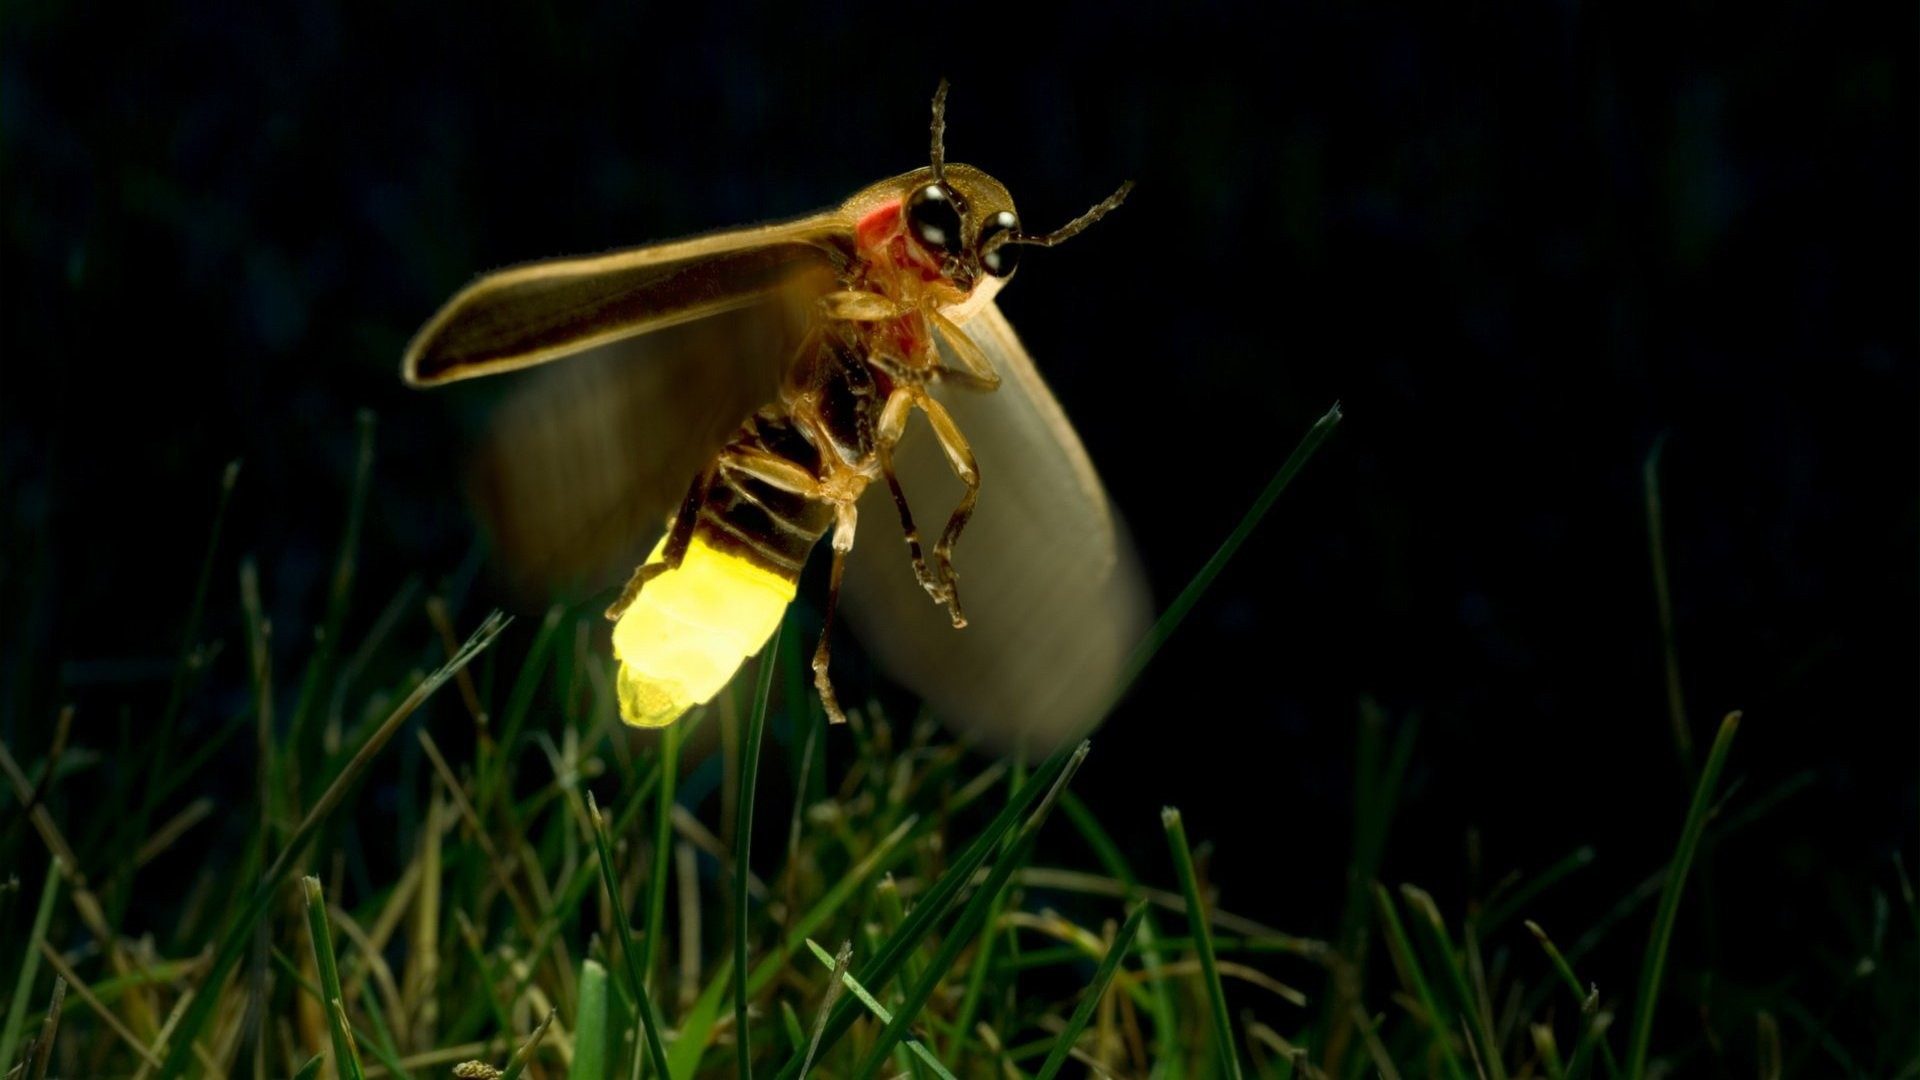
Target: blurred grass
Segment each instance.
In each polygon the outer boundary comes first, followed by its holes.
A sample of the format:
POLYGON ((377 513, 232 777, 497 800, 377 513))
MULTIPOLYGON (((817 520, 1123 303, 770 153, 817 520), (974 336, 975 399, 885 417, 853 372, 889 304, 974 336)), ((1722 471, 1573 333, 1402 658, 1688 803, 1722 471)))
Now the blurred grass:
MULTIPOLYGON (((129 1075, 579 1077, 848 1076, 1393 1077, 1572 1077, 1756 1071, 1759 1075, 1920 1075, 1912 1018, 1920 915, 1903 864, 1888 868, 1900 885, 1864 898, 1860 954, 1828 987, 1754 988, 1731 1014, 1686 1018, 1694 996, 1666 1005, 1690 867, 1715 843, 1792 795, 1797 782, 1743 794, 1729 723, 1693 780, 1693 803, 1647 851, 1609 854, 1655 870, 1563 953, 1537 924, 1537 906, 1596 860, 1584 846, 1470 900, 1459 913, 1414 884, 1383 884, 1418 731, 1364 702, 1357 728, 1344 914, 1325 938, 1288 933, 1223 908, 1207 880, 1210 859, 1257 860, 1313 889, 1341 876, 1261 852, 1207 851, 1206 824, 1165 809, 1166 855, 1123 852, 1110 821, 1137 835, 1151 805, 1092 807, 1069 788, 1087 747, 1066 747, 1039 763, 986 763, 869 703, 844 730, 824 728, 789 627, 763 655, 745 717, 731 692, 660 739, 618 725, 597 612, 558 610, 511 636, 518 662, 495 648, 505 620, 464 611, 460 589, 407 583, 391 599, 359 596, 353 570, 375 429, 365 417, 341 551, 294 680, 273 678, 301 636, 266 621, 266 585, 243 558, 236 596, 223 599, 215 551, 237 470, 227 471, 173 679, 156 724, 95 724, 68 711, 0 753, 18 811, 0 820, 0 987, 6 995, 0 1054, 7 1077, 129 1075), (1629 949, 1627 922, 1656 899, 1636 989, 1583 985, 1577 967, 1594 948, 1629 949), (1843 1008, 1883 1019, 1875 1044, 1845 1046, 1829 1030, 1843 1008), (362 641, 342 640, 355 607, 379 611, 362 641), (1073 855, 1067 865, 1040 859, 1043 830, 1073 855), (237 642, 200 641, 206 625, 241 627, 237 642)), ((1339 419, 1337 407, 1308 436, 1135 654, 1136 677, 1339 419)))

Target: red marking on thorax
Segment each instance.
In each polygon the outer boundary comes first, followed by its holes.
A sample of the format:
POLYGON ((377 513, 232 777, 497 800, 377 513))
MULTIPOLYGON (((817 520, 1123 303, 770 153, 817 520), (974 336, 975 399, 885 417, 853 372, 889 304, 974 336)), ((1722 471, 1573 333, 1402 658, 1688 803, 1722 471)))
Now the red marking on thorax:
MULTIPOLYGON (((902 202, 896 201, 882 206, 861 218, 855 225, 856 245, 862 256, 874 268, 886 271, 910 273, 925 281, 938 280, 941 274, 922 259, 900 226, 902 202)), ((917 357, 924 352, 928 344, 923 320, 910 315, 884 323, 897 355, 903 359, 917 357)))
POLYGON ((895 231, 902 205, 898 200, 882 206, 860 219, 855 228, 857 246, 864 252, 871 252, 881 247, 885 240, 895 231))
POLYGON ((870 212, 856 223, 855 234, 856 244, 863 257, 870 263, 877 264, 897 272, 911 273, 925 281, 940 280, 942 276, 937 266, 932 264, 909 239, 900 225, 902 203, 896 200, 870 212))

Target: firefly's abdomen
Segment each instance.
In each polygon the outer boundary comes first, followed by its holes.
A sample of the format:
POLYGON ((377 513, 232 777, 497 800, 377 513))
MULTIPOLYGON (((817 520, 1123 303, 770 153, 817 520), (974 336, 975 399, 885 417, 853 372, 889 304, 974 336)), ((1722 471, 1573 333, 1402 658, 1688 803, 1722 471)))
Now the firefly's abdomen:
MULTIPOLYGON (((728 468, 726 450, 701 503, 689 546, 679 566, 650 579, 615 623, 612 642, 617 664, 617 693, 623 721, 641 727, 663 727, 716 696, 745 661, 764 647, 794 596, 807 555, 833 520, 832 506, 728 468)), ((765 411, 744 424, 728 448, 778 456, 813 471, 819 458, 783 417, 765 411)), ((646 561, 649 565, 663 562, 668 539, 663 538, 646 561)))

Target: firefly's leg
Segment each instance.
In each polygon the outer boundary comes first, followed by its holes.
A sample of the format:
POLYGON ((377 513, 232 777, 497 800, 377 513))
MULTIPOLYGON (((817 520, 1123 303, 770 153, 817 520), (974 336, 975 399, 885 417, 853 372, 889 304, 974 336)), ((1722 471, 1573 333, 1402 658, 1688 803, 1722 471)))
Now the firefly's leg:
POLYGON ((633 603, 646 583, 661 574, 680 567, 689 548, 699 512, 711 486, 713 471, 711 466, 698 473, 690 485, 673 520, 660 562, 644 564, 635 571, 614 603, 605 610, 605 617, 610 621, 617 621, 622 613, 633 603))
POLYGON ((927 415, 954 472, 965 486, 963 497, 951 516, 939 542, 935 545, 934 558, 938 571, 943 578, 949 612, 955 628, 965 627, 966 620, 957 597, 957 574, 951 560, 952 548, 973 513, 980 485, 979 471, 970 447, 946 410, 935 400, 923 393, 918 397, 917 404, 927 415))
POLYGON ((902 435, 914 401, 913 391, 901 388, 892 393, 882 411, 875 437, 875 452, 882 472, 897 508, 917 581, 937 603, 946 603, 945 587, 929 570, 924 558, 919 535, 904 493, 893 468, 893 451, 902 435))
POLYGON ((928 313, 928 319, 961 363, 964 370, 939 365, 935 369, 942 381, 951 382, 970 390, 991 391, 999 386, 1001 379, 979 347, 950 319, 936 311, 928 313))
POLYGON ((719 466, 766 483, 775 488, 810 497, 818 495, 820 480, 801 467, 785 459, 763 452, 730 450, 723 453, 719 466))
POLYGON ((811 662, 815 685, 830 723, 846 723, 846 718, 838 703, 829 677, 830 655, 830 631, 842 584, 846 556, 852 547, 858 512, 852 503, 836 504, 837 521, 832 542, 833 556, 830 583, 820 639, 811 662))

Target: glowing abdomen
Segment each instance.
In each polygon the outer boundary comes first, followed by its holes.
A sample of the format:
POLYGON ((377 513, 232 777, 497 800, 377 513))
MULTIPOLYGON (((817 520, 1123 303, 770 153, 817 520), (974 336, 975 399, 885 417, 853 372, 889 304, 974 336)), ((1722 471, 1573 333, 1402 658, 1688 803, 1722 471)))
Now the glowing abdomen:
MULTIPOLYGON (((649 580, 615 624, 611 644, 618 664, 617 687, 622 720, 634 726, 658 727, 670 724, 696 705, 707 703, 725 686, 747 657, 758 653, 771 636, 796 591, 796 581, 712 544, 705 529, 698 529, 680 567, 649 580)), ((663 560, 664 538, 648 558, 649 565, 663 560)))

